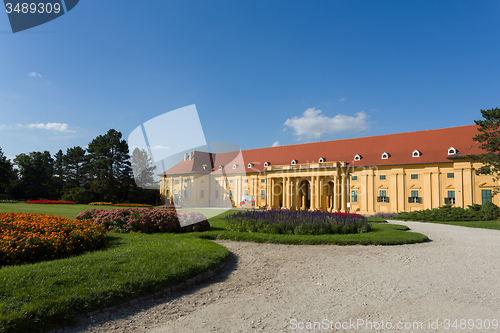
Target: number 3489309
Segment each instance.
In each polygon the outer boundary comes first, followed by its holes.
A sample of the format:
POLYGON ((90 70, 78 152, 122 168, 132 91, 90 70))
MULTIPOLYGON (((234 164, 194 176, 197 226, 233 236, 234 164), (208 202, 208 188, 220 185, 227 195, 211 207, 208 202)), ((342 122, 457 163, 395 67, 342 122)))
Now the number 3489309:
POLYGON ((30 13, 33 14, 37 13, 41 14, 46 13, 48 14, 53 13, 59 13, 61 10, 61 5, 58 3, 51 4, 53 3, 21 3, 23 4, 18 3, 14 5, 11 3, 6 3, 6 12, 9 14, 13 12, 26 14, 30 13))

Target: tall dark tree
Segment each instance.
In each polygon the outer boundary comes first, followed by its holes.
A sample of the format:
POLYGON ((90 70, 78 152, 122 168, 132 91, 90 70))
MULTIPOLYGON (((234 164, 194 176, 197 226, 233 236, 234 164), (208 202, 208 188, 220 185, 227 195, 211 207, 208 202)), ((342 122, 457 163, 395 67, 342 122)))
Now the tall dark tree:
POLYGON ((54 161, 48 151, 42 152, 32 152, 28 155, 23 153, 16 156, 14 162, 18 169, 20 187, 22 190, 22 197, 30 199, 39 199, 43 198, 52 199, 56 199, 57 195, 53 190, 53 173, 54 161))
POLYGON ((66 175, 64 164, 64 155, 61 149, 54 156, 53 182, 54 186, 53 191, 58 194, 57 195, 59 198, 61 194, 65 180, 65 173, 66 175))
POLYGON ((0 147, 0 196, 4 195, 5 196, 8 194, 6 193, 11 185, 11 184, 16 178, 16 176, 11 163, 4 155, 2 150, 0 147))
POLYGON ((88 179, 88 173, 83 165, 86 163, 85 153, 85 149, 78 146, 72 148, 68 148, 64 157, 65 181, 65 190, 80 187, 86 184, 88 179))
POLYGON ((93 140, 89 145, 87 150, 88 154, 86 157, 87 162, 85 166, 89 173, 91 180, 91 190, 97 194, 100 200, 111 201, 124 201, 133 188, 133 182, 131 164, 128 149, 128 145, 126 141, 122 139, 122 134, 114 129, 110 129, 105 135, 100 135, 93 140))
MULTIPOLYGON (((468 157, 477 160, 485 165, 476 171, 477 174, 492 174, 496 183, 500 178, 500 108, 493 108, 495 109, 484 110, 480 110, 484 120, 475 120, 475 123, 479 126, 478 129, 479 133, 472 139, 480 143, 479 149, 480 148, 486 151, 485 153, 476 155, 468 155, 468 157)), ((499 193, 499 188, 495 187, 493 192, 494 194, 499 193)))
POLYGON ((158 188, 158 181, 155 181, 154 176, 154 170, 157 168, 152 163, 151 159, 145 149, 141 150, 139 148, 135 148, 132 154, 131 159, 132 168, 135 182, 137 186, 145 189, 149 189, 158 188))

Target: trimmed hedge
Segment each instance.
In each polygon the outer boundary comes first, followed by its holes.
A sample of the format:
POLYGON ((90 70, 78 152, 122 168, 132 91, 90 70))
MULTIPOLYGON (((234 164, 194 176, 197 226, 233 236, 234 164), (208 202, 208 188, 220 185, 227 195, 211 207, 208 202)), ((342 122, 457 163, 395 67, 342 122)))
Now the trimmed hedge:
POLYGON ((409 212, 400 212, 396 218, 407 221, 409 220, 416 221, 479 221, 494 220, 500 218, 500 208, 491 202, 487 202, 482 205, 475 204, 469 205, 467 209, 460 207, 454 207, 450 205, 445 205, 438 208, 409 212))

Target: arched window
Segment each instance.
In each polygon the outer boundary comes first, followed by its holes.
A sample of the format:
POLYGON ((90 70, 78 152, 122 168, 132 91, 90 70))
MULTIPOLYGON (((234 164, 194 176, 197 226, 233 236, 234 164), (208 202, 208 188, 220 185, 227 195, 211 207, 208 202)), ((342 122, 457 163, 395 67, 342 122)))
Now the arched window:
POLYGON ((382 159, 387 159, 391 156, 386 152, 384 152, 382 155, 382 159))
POLYGON ((412 157, 419 157, 421 156, 421 152, 418 150, 414 150, 412 154, 412 157))
POLYGON ((457 149, 453 148, 455 147, 450 147, 448 150, 448 155, 453 155, 457 154, 457 149))
POLYGON ((361 155, 357 154, 354 156, 354 161, 358 161, 361 160, 362 156, 361 158, 361 155))

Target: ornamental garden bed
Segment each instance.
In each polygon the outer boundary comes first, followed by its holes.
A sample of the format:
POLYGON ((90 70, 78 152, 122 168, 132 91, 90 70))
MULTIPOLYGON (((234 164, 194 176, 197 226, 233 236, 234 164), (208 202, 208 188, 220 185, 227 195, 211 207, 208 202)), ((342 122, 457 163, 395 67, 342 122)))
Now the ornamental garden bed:
POLYGON ((107 239, 106 230, 101 226, 95 224, 91 221, 87 220, 76 221, 62 217, 31 214, 13 213, 0 214, 0 266, 36 262, 78 255, 96 249, 107 247, 107 239))
POLYGON ((315 235, 338 234, 349 234, 370 232, 370 227, 367 220, 364 216, 358 214, 340 213, 332 213, 317 211, 283 210, 272 210, 270 211, 248 211, 226 216, 228 226, 228 230, 244 232, 255 232, 273 234, 298 235, 315 235))
POLYGON ((131 232, 148 233, 153 233, 166 232, 170 233, 189 232, 198 232, 210 230, 210 224, 204 215, 193 211, 177 211, 169 209, 135 208, 126 208, 124 209, 93 209, 85 211, 76 216, 76 220, 84 220, 88 219, 99 225, 103 226, 107 231, 112 232, 127 233, 131 232))
POLYGON ((23 203, 32 204, 75 204, 75 202, 69 201, 50 200, 28 200, 30 201, 26 201, 23 203))

